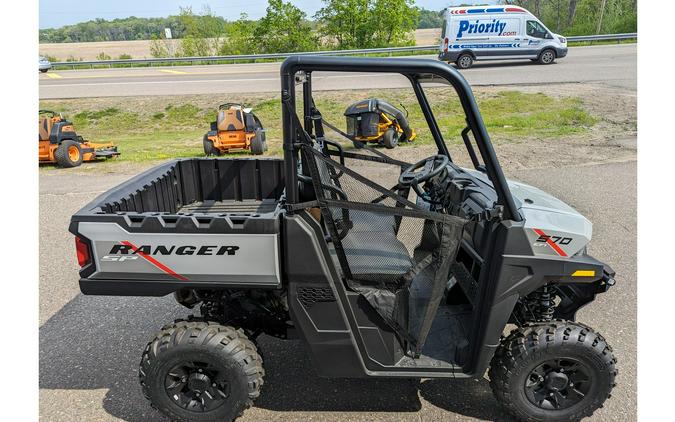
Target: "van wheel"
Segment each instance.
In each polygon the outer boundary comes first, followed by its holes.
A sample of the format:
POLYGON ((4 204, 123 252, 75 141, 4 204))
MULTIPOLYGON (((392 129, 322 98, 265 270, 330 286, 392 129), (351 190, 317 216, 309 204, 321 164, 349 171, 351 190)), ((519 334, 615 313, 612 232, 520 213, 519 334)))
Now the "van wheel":
POLYGON ((474 60, 471 54, 465 53, 461 55, 460 55, 456 61, 456 64, 458 68, 463 69, 467 69, 471 67, 473 63, 474 60))
POLYGON ((54 156, 58 166, 65 168, 70 168, 80 166, 83 160, 83 157, 80 144, 78 142, 71 140, 64 140, 54 152, 54 156))
POLYGON ((555 61, 556 55, 554 50, 550 49, 544 49, 540 54, 538 59, 538 63, 546 65, 551 64, 555 61))
POLYGON ((396 130, 392 128, 389 128, 384 134, 383 138, 383 142, 384 146, 388 149, 392 149, 396 147, 398 143, 399 137, 399 136, 396 130))
POLYGON ((259 395, 263 381, 264 371, 261 358, 254 343, 247 338, 242 331, 215 323, 196 320, 179 320, 164 327, 146 347, 141 360, 139 378, 143 393, 155 408, 174 421, 231 421, 242 415, 259 395))
POLYGON ((518 328, 501 342, 491 362, 489 371, 490 385, 497 400, 505 410, 520 420, 536 422, 561 422, 575 421, 592 415, 610 396, 617 374, 616 361, 611 348, 602 336, 586 326, 578 323, 558 320, 548 323, 539 323, 518 328))

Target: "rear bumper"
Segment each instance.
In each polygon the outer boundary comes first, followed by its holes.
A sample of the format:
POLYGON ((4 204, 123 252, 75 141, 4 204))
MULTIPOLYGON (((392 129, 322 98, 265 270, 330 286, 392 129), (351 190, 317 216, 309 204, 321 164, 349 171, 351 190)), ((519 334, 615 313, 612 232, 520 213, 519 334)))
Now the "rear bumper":
POLYGON ((456 61, 458 57, 460 52, 449 51, 439 52, 438 58, 439 60, 448 62, 452 62, 456 61))

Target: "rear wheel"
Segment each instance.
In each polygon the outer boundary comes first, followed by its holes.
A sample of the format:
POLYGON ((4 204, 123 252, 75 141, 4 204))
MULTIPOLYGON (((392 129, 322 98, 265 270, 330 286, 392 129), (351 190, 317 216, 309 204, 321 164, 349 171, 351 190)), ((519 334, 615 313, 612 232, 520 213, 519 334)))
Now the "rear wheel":
POLYGON ((538 59, 538 63, 548 65, 548 64, 552 64, 555 60, 556 56, 555 51, 551 49, 544 49, 540 54, 538 59))
POLYGON ((49 70, 47 69, 40 69, 41 74, 42 73, 45 73, 49 70))
POLYGON ((385 133, 383 137, 383 143, 386 148, 391 149, 395 148, 398 144, 399 136, 398 132, 393 128, 390 128, 385 131, 385 133))
POLYGON ((616 359, 604 338, 588 327, 574 322, 558 321, 526 326, 513 331, 507 338, 503 339, 492 360, 489 372, 490 384, 496 398, 507 411, 520 420, 529 421, 575 421, 593 414, 606 400, 615 384, 616 370, 616 359))
POLYGON ((204 151, 206 156, 216 156, 220 155, 220 151, 215 147, 213 141, 209 139, 207 135, 205 135, 203 139, 203 145, 204 151))
POLYGON ((474 60, 472 55, 467 53, 463 53, 465 54, 462 54, 457 58, 456 63, 457 67, 461 69, 467 69, 471 67, 473 63, 474 60))
POLYGON ((82 164, 83 158, 80 144, 78 142, 71 140, 64 140, 55 151, 54 154, 55 159, 59 167, 68 168, 76 167, 82 164))
POLYGON ((240 331, 212 322, 197 320, 180 320, 164 327, 146 347, 140 364, 139 377, 143 392, 155 408, 175 421, 232 421, 243 413, 259 395, 263 380, 264 372, 261 359, 254 344, 240 331))
POLYGON ((255 134, 253 138, 251 138, 251 145, 250 143, 251 152, 255 155, 262 155, 265 150, 265 142, 263 138, 263 132, 259 129, 255 129, 254 132, 255 134))

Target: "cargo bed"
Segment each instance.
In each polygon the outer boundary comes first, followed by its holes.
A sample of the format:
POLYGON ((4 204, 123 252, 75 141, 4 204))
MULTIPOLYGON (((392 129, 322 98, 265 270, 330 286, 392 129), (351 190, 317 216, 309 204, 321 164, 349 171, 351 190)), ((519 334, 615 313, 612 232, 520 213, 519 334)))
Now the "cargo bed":
POLYGON ((246 286, 275 287, 281 284, 278 255, 284 186, 282 159, 188 159, 172 161, 153 168, 106 192, 73 216, 69 230, 89 245, 94 261, 80 271, 82 292, 92 294, 139 295, 162 295, 182 287, 223 287, 246 286))

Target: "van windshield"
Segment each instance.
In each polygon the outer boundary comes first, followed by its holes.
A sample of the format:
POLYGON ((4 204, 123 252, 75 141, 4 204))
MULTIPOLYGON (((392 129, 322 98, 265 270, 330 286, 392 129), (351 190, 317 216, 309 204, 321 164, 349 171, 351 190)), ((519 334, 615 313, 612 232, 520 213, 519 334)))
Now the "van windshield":
POLYGON ((528 20, 527 23, 527 35, 538 38, 548 38, 548 31, 543 25, 536 21, 528 20))

